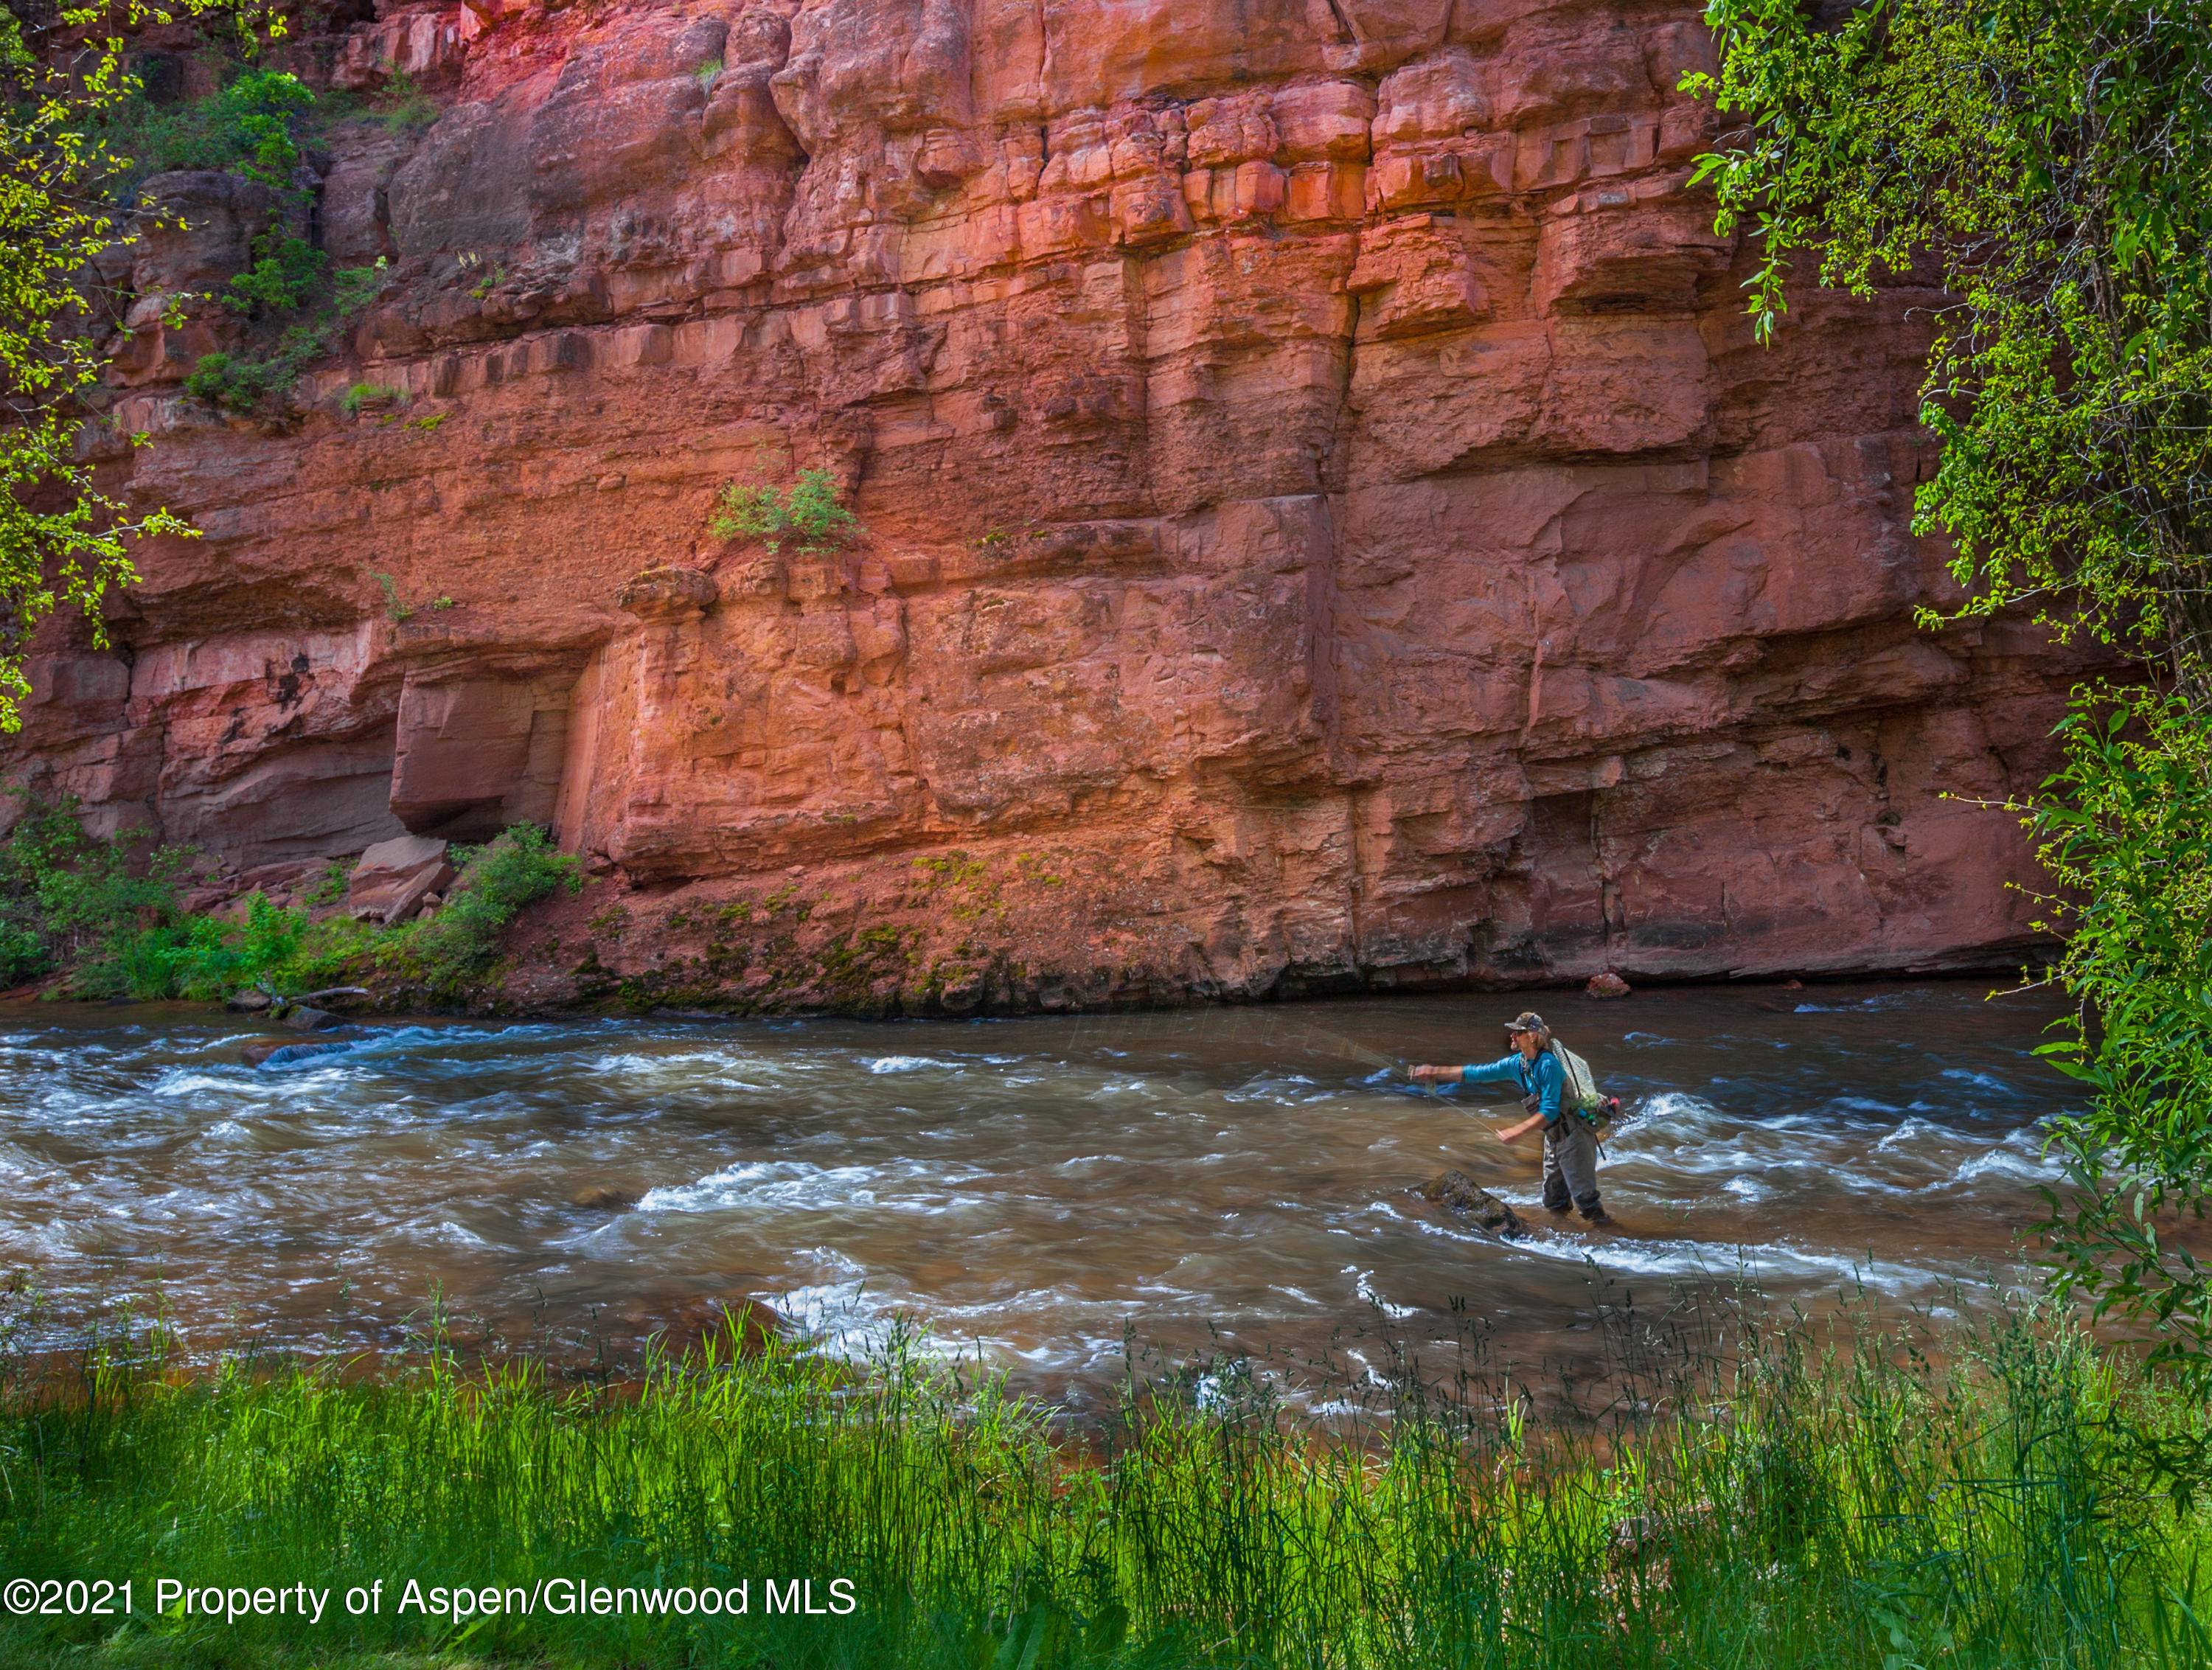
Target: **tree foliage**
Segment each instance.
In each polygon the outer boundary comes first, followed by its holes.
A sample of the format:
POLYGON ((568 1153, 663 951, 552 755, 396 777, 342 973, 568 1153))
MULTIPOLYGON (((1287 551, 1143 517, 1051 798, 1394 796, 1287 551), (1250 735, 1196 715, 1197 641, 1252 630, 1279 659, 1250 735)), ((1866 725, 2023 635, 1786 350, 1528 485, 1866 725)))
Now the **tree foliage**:
POLYGON ((2212 31, 2200 9, 2148 0, 1870 0, 1826 27, 1798 0, 1715 0, 1707 11, 1723 52, 1720 76, 1688 80, 1748 124, 1698 166, 1718 191, 1722 228, 1748 224, 1762 253, 1749 304, 1762 335, 1777 325, 1802 257, 1825 282, 1868 295, 1878 281, 1929 263, 1951 298, 1936 313, 1922 416, 1944 445, 1938 472, 1919 494, 1921 530, 1951 534, 1970 614, 2037 599, 2057 624, 2160 650, 2189 681, 2198 679, 2208 621, 2203 562, 2212 538, 2212 31))
POLYGON ((1905 274, 1941 283, 1922 412, 1942 458, 1917 497, 1917 529, 1950 536, 1966 616, 2028 606, 2064 637, 2083 633, 2139 662, 2142 683, 2081 689, 2061 733, 2065 766, 2025 813, 2056 881, 2047 925, 2068 936, 2056 975, 2080 1003, 2079 1018, 2048 1053, 2094 1094, 2090 1107, 2056 1133, 2077 1187, 2048 1225, 2064 1282, 2094 1294, 2099 1307, 2158 1324, 2166 1354, 2212 1374, 2212 1276, 2174 1232, 2203 1217, 2212 1183, 2212 27, 2202 6, 2150 0, 1869 0, 1844 7, 1797 0, 1711 0, 1720 69, 1685 81, 1740 123, 1698 169, 1718 192, 1721 228, 1746 227, 1759 254, 1748 306, 1762 338, 1782 324, 1790 282, 1808 275, 1863 295, 1905 274))
POLYGON ((2066 890, 2051 924, 2070 930, 2065 970, 2096 1025, 2074 1028, 2043 1051, 2094 1096, 2092 1110, 2062 1121, 2059 1135, 2075 1187, 2046 1227, 2075 1283, 2105 1308, 2137 1315, 2158 1325, 2160 1355, 2200 1368, 2212 1360, 2212 1272, 2182 1235, 2204 1221, 2212 1186, 2212 730, 2182 696, 2138 695, 2097 711, 2084 703, 2066 721, 2066 765, 2036 811, 2045 865, 2066 890))
MULTIPOLYGON (((19 701, 29 693, 22 666, 31 632, 57 608, 75 607, 88 617, 95 642, 104 641, 100 608, 108 589, 134 579, 131 547, 153 535, 191 536, 190 526, 164 507, 135 512, 99 481, 82 434, 99 416, 95 398, 105 365, 97 337, 102 298, 94 273, 103 252, 133 240, 146 226, 111 189, 130 164, 111 147, 104 126, 133 91, 124 56, 128 34, 182 17, 225 10, 246 21, 258 0, 115 0, 112 5, 66 7, 41 24, 23 7, 0 8, 0 730, 16 728, 19 701)), ((274 33, 282 22, 271 15, 262 19, 274 33)))

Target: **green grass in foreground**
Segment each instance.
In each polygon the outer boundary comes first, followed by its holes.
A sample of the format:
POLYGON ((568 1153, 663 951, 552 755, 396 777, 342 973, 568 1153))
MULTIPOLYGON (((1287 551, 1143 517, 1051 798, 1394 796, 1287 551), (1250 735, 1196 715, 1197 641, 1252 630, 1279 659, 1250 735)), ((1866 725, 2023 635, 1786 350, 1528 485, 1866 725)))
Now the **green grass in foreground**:
POLYGON ((1848 1667, 2203 1665, 2206 1515, 2176 1500, 2146 1460, 2154 1446, 2197 1444, 2207 1418, 2057 1321, 2014 1315, 1940 1338, 1942 1368, 1894 1335, 1820 1350, 1802 1327, 1751 1335, 1730 1357, 1640 1384, 1609 1420, 1570 1426, 1493 1388, 1392 1388, 1396 1417, 1332 1433, 1300 1424, 1261 1394, 1199 1394, 1192 1378, 1127 1393, 1115 1415, 1068 1434, 1037 1406, 896 1349, 866 1375, 792 1351, 659 1364, 631 1388, 561 1390, 526 1368, 465 1371, 448 1360, 368 1384, 295 1369, 183 1378, 109 1354, 72 1381, 16 1385, 0 1410, 0 1577, 134 1579, 134 1620, 0 1618, 0 1661, 10 1665, 351 1665, 505 1661, 565 1665, 856 1665, 1044 1670, 1063 1665, 1848 1667), (403 1583, 524 1586, 555 1576, 625 1588, 751 1582, 746 1617, 440 1617, 396 1609, 403 1583), (149 1592, 162 1576, 200 1585, 332 1588, 324 1623, 149 1618, 149 1592), (766 1580, 849 1580, 859 1607, 848 1617, 769 1615, 766 1580), (382 1578, 381 1613, 348 1618, 339 1595, 382 1578))

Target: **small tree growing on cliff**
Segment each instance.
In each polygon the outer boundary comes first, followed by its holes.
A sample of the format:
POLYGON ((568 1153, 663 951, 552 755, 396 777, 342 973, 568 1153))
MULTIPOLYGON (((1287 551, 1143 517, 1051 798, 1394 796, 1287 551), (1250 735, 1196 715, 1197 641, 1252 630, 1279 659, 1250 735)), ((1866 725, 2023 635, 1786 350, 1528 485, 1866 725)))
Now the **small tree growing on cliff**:
POLYGON ((742 486, 733 481, 720 490, 710 525, 715 537, 726 540, 757 537, 769 552, 778 552, 787 542, 802 555, 817 555, 841 548, 862 531, 857 517, 844 503, 833 475, 824 468, 803 469, 787 493, 770 485, 742 486))
POLYGON ((2057 976, 2080 1003, 2080 1022, 2045 1052, 2094 1095, 2089 1112, 2059 1123, 2056 1140, 2077 1186, 2048 1225, 2063 1276, 2107 1310, 2154 1321, 2166 1357, 2212 1379, 2212 1272, 2163 1233, 2177 1218, 2202 1218, 2212 1199, 2212 39, 2202 7, 2151 0, 1863 0, 1844 8, 1787 0, 1710 0, 1721 71, 1685 81, 1743 123, 1698 170, 1718 189, 1721 229, 1749 225, 1762 258, 1748 289, 1761 338, 1784 318, 1794 258, 1807 257, 1822 282, 1868 295, 1880 277, 1927 262, 1947 288, 1929 361, 1922 421, 1942 443, 1938 470, 1918 490, 1917 530, 1951 536, 1968 616, 2029 605, 2063 636, 2085 632, 2148 663, 2154 687, 2081 691, 2063 733, 2066 765, 2027 814, 2048 867, 2082 902, 2051 900, 2051 924, 2069 933, 2057 976))

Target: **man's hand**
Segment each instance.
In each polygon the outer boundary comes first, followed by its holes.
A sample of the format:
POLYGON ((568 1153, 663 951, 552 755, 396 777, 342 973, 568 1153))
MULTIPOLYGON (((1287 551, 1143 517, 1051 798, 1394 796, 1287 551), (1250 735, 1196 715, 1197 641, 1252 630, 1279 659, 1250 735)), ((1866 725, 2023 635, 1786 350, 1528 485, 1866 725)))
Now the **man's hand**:
POLYGON ((1440 1065, 1422 1064, 1411 1066, 1408 1076, 1413 1082, 1419 1084, 1443 1084, 1461 1082, 1463 1069, 1459 1065, 1440 1065))
POLYGON ((1500 1142, 1510 1144, 1543 1123, 1542 1115, 1539 1113, 1515 1126, 1499 1130, 1496 1133, 1500 1142))

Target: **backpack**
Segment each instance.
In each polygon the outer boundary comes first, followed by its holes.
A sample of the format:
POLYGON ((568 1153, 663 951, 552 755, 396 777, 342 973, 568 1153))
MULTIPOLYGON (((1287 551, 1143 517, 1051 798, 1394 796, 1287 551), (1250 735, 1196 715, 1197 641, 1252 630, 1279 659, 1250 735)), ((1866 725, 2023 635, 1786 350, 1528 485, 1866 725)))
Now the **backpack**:
POLYGON ((1563 1072, 1563 1102, 1594 1124, 1604 1124, 1615 1103, 1598 1090, 1589 1062, 1554 1037, 1550 1047, 1563 1072))

